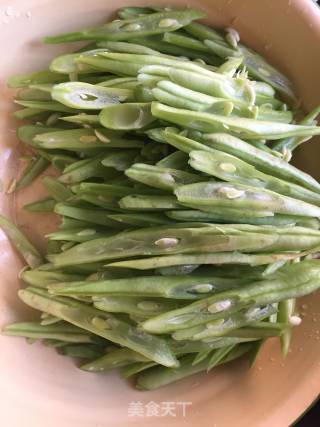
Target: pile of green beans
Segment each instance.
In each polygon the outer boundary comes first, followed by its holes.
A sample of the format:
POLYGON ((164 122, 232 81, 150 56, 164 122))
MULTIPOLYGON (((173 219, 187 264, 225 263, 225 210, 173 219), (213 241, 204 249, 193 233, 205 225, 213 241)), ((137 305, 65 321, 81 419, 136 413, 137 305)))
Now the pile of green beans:
POLYGON ((3 334, 26 337, 30 343, 41 339, 45 345, 55 347, 60 354, 81 359, 81 369, 92 372, 104 372, 119 367, 124 378, 135 376, 138 389, 154 389, 201 371, 208 371, 248 353, 252 362, 267 337, 279 337, 284 357, 289 349, 293 327, 301 323, 295 299, 320 289, 320 262, 316 259, 320 246, 320 183, 290 163, 293 150, 320 132, 315 120, 320 107, 301 119, 290 81, 255 52, 241 44, 236 30, 218 31, 195 21, 206 16, 203 12, 192 9, 176 10, 152 8, 126 7, 118 11, 118 19, 103 25, 44 39, 48 44, 83 40, 91 43, 80 50, 54 58, 48 69, 10 78, 9 86, 17 89, 15 102, 22 108, 13 113, 16 118, 29 121, 19 125, 17 133, 30 161, 20 176, 10 184, 9 192, 19 191, 29 185, 50 166, 42 181, 48 195, 23 207, 31 212, 55 213, 62 219, 58 229, 47 235, 47 250, 42 254, 6 217, 0 216, 0 225, 28 265, 19 275, 26 286, 19 291, 19 299, 40 312, 39 321, 17 323, 4 327, 3 334))

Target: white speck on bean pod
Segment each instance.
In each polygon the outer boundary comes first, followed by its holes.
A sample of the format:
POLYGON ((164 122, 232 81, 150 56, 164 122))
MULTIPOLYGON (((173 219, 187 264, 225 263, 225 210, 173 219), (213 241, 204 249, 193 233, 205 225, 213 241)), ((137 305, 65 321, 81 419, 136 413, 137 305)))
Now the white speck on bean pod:
POLYGON ((222 163, 219 165, 220 169, 221 169, 226 172, 231 173, 235 172, 237 170, 236 166, 232 165, 234 164, 228 163, 222 163))
POLYGON ((221 187, 218 191, 218 192, 220 195, 229 199, 234 199, 239 198, 245 195, 245 191, 243 190, 239 190, 235 188, 231 187, 221 187))
POLYGON ((159 239, 154 242, 156 246, 158 246, 164 248, 169 248, 174 247, 179 243, 179 239, 175 238, 171 238, 169 237, 167 238, 163 238, 159 239))
POLYGON ((180 23, 175 19, 165 18, 166 19, 161 19, 158 24, 159 27, 161 28, 165 28, 175 26, 176 26, 180 23))

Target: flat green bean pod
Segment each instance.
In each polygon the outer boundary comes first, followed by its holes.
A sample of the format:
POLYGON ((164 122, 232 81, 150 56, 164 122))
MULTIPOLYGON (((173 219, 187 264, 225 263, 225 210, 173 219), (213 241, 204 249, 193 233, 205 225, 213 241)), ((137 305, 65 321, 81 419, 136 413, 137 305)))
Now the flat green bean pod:
POLYGON ((98 27, 91 28, 78 32, 64 34, 45 38, 45 43, 60 43, 83 40, 128 40, 133 36, 146 36, 160 34, 169 31, 174 31, 188 24, 194 20, 205 17, 205 14, 201 11, 193 9, 187 9, 185 10, 165 11, 135 18, 120 20, 116 20, 98 27))
POLYGON ((60 103, 72 108, 90 110, 99 110, 111 104, 116 104, 133 98, 133 92, 127 89, 110 88, 102 86, 92 85, 88 83, 76 82, 69 82, 67 83, 62 83, 53 87, 52 92, 52 98, 60 103))
POLYGON ((14 246, 24 259, 31 268, 35 268, 41 264, 42 264, 42 257, 38 250, 33 246, 22 232, 10 221, 4 216, 0 215, 0 226, 14 246))

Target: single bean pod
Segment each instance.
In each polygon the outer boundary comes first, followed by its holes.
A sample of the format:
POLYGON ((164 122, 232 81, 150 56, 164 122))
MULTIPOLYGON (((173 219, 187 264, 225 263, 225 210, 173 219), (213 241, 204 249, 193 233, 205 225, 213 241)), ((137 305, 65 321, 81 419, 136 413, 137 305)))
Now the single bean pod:
POLYGON ((25 235, 10 221, 4 216, 0 215, 0 226, 7 236, 13 245, 31 268, 35 268, 43 263, 41 254, 39 252, 29 241, 25 235))
POLYGON ((115 20, 109 23, 77 32, 48 37, 44 38, 46 43, 62 43, 83 40, 128 40, 135 36, 141 37, 163 33, 169 31, 174 31, 188 24, 194 20, 205 17, 205 14, 201 11, 193 9, 188 9, 177 11, 165 11, 161 12, 124 20, 115 20))
POLYGON ((269 190, 240 184, 228 183, 229 184, 212 182, 208 182, 191 184, 179 187, 175 190, 175 194, 181 204, 185 204, 198 205, 201 211, 203 205, 212 207, 214 206, 230 208, 241 208, 282 214, 295 215, 309 217, 320 217, 320 209, 319 207, 303 201, 284 196, 269 190))
POLYGON ((140 163, 136 163, 124 172, 130 178, 136 181, 140 182, 149 186, 168 191, 172 191, 180 185, 188 183, 203 181, 204 178, 198 175, 178 170, 145 164, 140 163))
POLYGON ((301 200, 320 207, 320 194, 309 190, 295 184, 284 181, 276 177, 262 173, 253 166, 231 155, 213 149, 212 152, 202 151, 191 151, 189 164, 196 170, 203 172, 225 181, 242 184, 254 187, 267 189, 283 195, 301 200))
POLYGON ((51 94, 53 99, 68 107, 77 109, 94 110, 100 110, 111 104, 118 104, 121 102, 133 99, 133 92, 127 89, 111 88, 102 86, 92 85, 88 83, 78 82, 70 82, 66 83, 62 83, 54 86, 51 94))
MULTIPOLYGON (((140 229, 140 230, 123 232, 109 238, 97 239, 76 246, 60 255, 52 255, 48 258, 57 266, 70 265, 123 258, 140 256, 186 254, 201 253, 206 254, 215 252, 231 252, 236 251, 253 253, 258 252, 296 252, 312 250, 316 251, 320 244, 320 231, 301 227, 285 227, 258 226, 238 224, 228 225, 221 224, 217 225, 196 223, 190 224, 177 224, 173 227, 166 226, 140 229)), ((77 208, 69 212, 70 207, 60 212, 64 216, 64 212, 70 217, 95 223, 97 222, 96 210, 89 215, 87 210, 77 208), (82 214, 80 218, 79 209, 82 214)), ((187 265, 190 262, 182 262, 187 265)))

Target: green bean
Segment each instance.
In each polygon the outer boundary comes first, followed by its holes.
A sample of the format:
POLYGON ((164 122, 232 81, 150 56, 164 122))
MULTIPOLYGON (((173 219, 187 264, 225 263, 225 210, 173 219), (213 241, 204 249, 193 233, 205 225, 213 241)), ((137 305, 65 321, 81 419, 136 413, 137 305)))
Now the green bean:
POLYGON ((104 108, 101 112, 99 116, 100 123, 105 127, 111 129, 119 130, 140 129, 155 121, 155 119, 151 113, 151 103, 127 103, 129 104, 114 105, 110 105, 104 108))
MULTIPOLYGON (((125 67, 130 66, 130 64, 134 64, 139 67, 136 68, 136 72, 143 71, 142 67, 149 65, 153 66, 156 65, 170 67, 170 72, 173 66, 179 70, 184 70, 184 72, 191 71, 194 73, 199 73, 204 76, 211 76, 213 75, 222 79, 226 79, 225 77, 219 74, 215 73, 211 71, 212 66, 202 64, 193 62, 180 58, 161 55, 145 55, 131 54, 108 52, 97 54, 97 59, 101 58, 101 65, 105 59, 111 61, 122 63, 122 68, 126 63, 125 67)), ((91 57, 89 62, 93 63, 91 57)), ((85 62, 89 61, 89 59, 86 59, 85 62)), ((123 72, 127 73, 127 69, 123 72)), ((131 71, 133 72, 134 68, 131 71)))
POLYGON ((248 354, 249 364, 250 369, 255 363, 262 346, 264 345, 265 340, 261 339, 256 341, 252 344, 252 348, 248 354))
POLYGON ((171 191, 181 185, 188 183, 203 181, 204 178, 198 175, 174 169, 167 168, 139 163, 134 163, 130 168, 125 171, 125 173, 129 178, 137 181, 147 185, 153 187, 164 190, 171 191))
POLYGON ((128 378, 134 375, 152 367, 156 366, 158 365, 154 362, 135 362, 124 366, 121 370, 121 376, 124 378, 128 378))
POLYGON ((48 93, 38 89, 35 89, 28 87, 20 90, 17 95, 17 99, 29 101, 47 101, 51 100, 51 97, 50 92, 48 93))
POLYGON ((230 290, 208 297, 179 309, 159 315, 144 322, 141 326, 145 331, 155 333, 166 333, 206 323, 209 321, 223 318, 249 304, 254 307, 280 301, 285 299, 298 297, 314 291, 318 289, 320 285, 316 278, 319 273, 319 263, 316 261, 304 261, 281 269, 268 279, 243 285, 235 290, 230 290))
POLYGON ((56 231, 45 236, 50 240, 66 241, 79 242, 79 243, 91 240, 97 238, 106 237, 112 233, 107 232, 96 228, 73 228, 69 230, 56 231))
POLYGON ((157 166, 165 168, 176 169, 181 169, 185 170, 188 169, 188 156, 184 153, 181 151, 177 150, 157 162, 156 165, 157 166))
POLYGON ((119 76, 129 76, 136 77, 139 71, 143 66, 139 63, 131 62, 127 63, 125 67, 122 61, 118 61, 111 59, 105 58, 99 55, 95 55, 90 57, 82 56, 81 55, 77 58, 77 62, 81 65, 79 66, 85 65, 94 67, 98 70, 118 75, 119 76))
POLYGON ((108 218, 108 212, 101 209, 95 209, 81 208, 66 204, 62 203, 57 203, 55 207, 55 213, 66 216, 70 217, 70 218, 82 220, 95 224, 110 227, 121 228, 121 225, 119 223, 108 218))
POLYGON ((101 196, 93 194, 87 193, 82 193, 77 196, 74 197, 73 201, 76 202, 80 202, 80 206, 82 201, 87 203, 84 204, 88 207, 92 207, 93 206, 88 206, 88 204, 94 205, 94 207, 99 207, 101 208, 110 211, 105 213, 108 214, 108 218, 109 218, 109 214, 121 211, 119 208, 118 199, 114 197, 106 196, 101 195, 101 196))
POLYGON ((184 87, 167 80, 161 80, 157 85, 157 87, 170 93, 177 96, 181 97, 181 96, 193 102, 203 104, 204 108, 212 107, 213 104, 217 102, 224 102, 224 100, 220 98, 216 98, 212 96, 207 95, 184 87))
POLYGON ((210 321, 204 325, 201 325, 186 329, 182 329, 173 333, 173 338, 176 340, 194 340, 194 341, 207 339, 213 337, 220 337, 236 329, 249 325, 253 322, 262 320, 266 318, 277 311, 271 304, 261 307, 257 307, 241 310, 223 318, 216 320, 210 321))
MULTIPOLYGON (((239 44, 237 49, 230 49, 218 33, 210 29, 200 28, 192 33, 187 25, 186 30, 192 34, 203 40, 206 46, 219 56, 224 57, 243 56, 244 60, 244 64, 249 72, 252 76, 269 84, 281 93, 293 100, 295 99, 292 90, 291 82, 281 73, 265 61, 262 57, 252 50, 240 44, 239 44), (206 33, 209 37, 204 37, 206 33)), ((200 25, 196 23, 192 23, 191 26, 200 25)))
POLYGON ((59 102, 51 101, 31 101, 15 100, 14 102, 19 105, 21 105, 28 108, 46 112, 52 111, 56 112, 73 113, 77 110, 68 107, 59 102))
MULTIPOLYGON (((43 134, 41 133, 55 132, 60 131, 57 128, 40 125, 22 125, 24 126, 19 126, 17 130, 17 135, 20 140, 21 141, 26 144, 32 144, 34 138, 38 135, 43 134)), ((59 129, 62 131, 63 131, 63 129, 59 129)))
POLYGON ((260 171, 270 175, 276 176, 285 180, 302 186, 318 193, 320 192, 320 184, 313 178, 309 175, 303 172, 279 158, 261 150, 242 140, 233 136, 221 133, 204 135, 204 143, 210 144, 211 147, 235 156, 254 166, 260 171))
POLYGON ((109 296, 113 296, 148 297, 158 297, 170 299, 195 300, 201 298, 206 294, 218 293, 226 289, 233 289, 246 280, 223 278, 208 276, 185 275, 179 276, 159 276, 151 276, 131 277, 123 279, 115 279, 92 281, 81 281, 70 283, 64 283, 54 284, 49 286, 50 292, 57 295, 88 296, 100 297, 109 296))
POLYGON ((156 8, 142 7, 123 7, 119 9, 118 9, 117 13, 120 19, 127 19, 144 15, 156 12, 156 8))
POLYGON ((72 197, 73 195, 72 191, 67 187, 56 179, 56 178, 49 176, 47 176, 43 178, 42 182, 47 191, 52 198, 59 202, 65 201, 72 197))
MULTIPOLYGON (((170 369, 157 366, 158 367, 152 367, 138 376, 136 386, 138 389, 149 390, 153 390, 166 385, 203 371, 207 370, 210 356, 197 365, 191 365, 194 359, 194 355, 188 355, 180 359, 180 367, 178 368, 170 369)), ((248 352, 251 348, 251 344, 243 344, 236 347, 231 351, 221 360, 216 364, 223 364, 238 358, 248 352)))
MULTIPOLYGON (((140 79, 138 79, 138 84, 135 89, 135 100, 139 103, 149 103, 155 100, 151 89, 145 85, 141 84, 140 83, 140 79)), ((141 75, 137 76, 140 77, 140 76, 141 75)))
POLYGON ((91 223, 86 221, 78 220, 64 216, 62 216, 61 219, 62 221, 59 227, 60 229, 65 230, 71 230, 76 228, 80 228, 84 229, 89 228, 93 225, 91 223))
MULTIPOLYGON (((105 260, 114 260, 126 257, 177 254, 243 251, 248 252, 274 252, 316 250, 319 244, 320 231, 299 227, 289 227, 285 228, 268 226, 232 225, 218 225, 198 223, 195 225, 177 224, 173 227, 155 227, 151 229, 146 228, 135 231, 122 232, 112 238, 98 239, 78 245, 61 255, 50 256, 50 261, 57 265, 72 265, 84 262, 93 262, 105 260)), ((91 217, 84 215, 78 219, 90 221, 91 217)), ((76 212, 86 210, 75 208, 76 212)), ((76 216, 73 212, 66 216, 76 216)), ((64 210, 59 212, 64 216, 64 210)), ((183 262, 184 265, 190 262, 183 262)))
POLYGON ((69 151, 74 151, 85 152, 99 149, 102 150, 110 148, 134 148, 143 146, 143 142, 126 138, 120 133, 109 130, 101 129, 97 130, 91 129, 71 129, 73 130, 68 130, 38 134, 34 139, 32 145, 37 148, 52 149, 61 149, 69 151))
POLYGON ((40 119, 44 118, 47 114, 47 112, 45 109, 37 108, 24 108, 16 111, 12 113, 12 116, 17 119, 22 120, 32 118, 33 120, 40 119))
POLYGON ((192 49, 201 51, 202 52, 209 53, 210 49, 202 42, 198 40, 185 35, 174 32, 172 33, 168 32, 163 34, 163 41, 179 46, 184 47, 188 49, 192 49))
MULTIPOLYGON (((293 119, 293 113, 290 111, 280 111, 274 110, 269 107, 260 106, 258 110, 256 119, 262 121, 266 121, 284 123, 291 123, 293 119)), ((252 112, 251 112, 247 115, 245 114, 241 111, 238 116, 248 117, 252 117, 252 112)))
POLYGON ((68 166, 64 169, 63 174, 59 178, 59 182, 67 184, 74 184, 93 177, 102 177, 107 178, 115 176, 115 170, 105 167, 101 162, 101 156, 91 158, 77 161, 68 166))
POLYGON ((172 266, 156 268, 154 273, 158 274, 158 273, 164 276, 179 275, 186 275, 191 273, 200 267, 200 265, 194 264, 184 264, 186 265, 172 266))
POLYGON ((81 40, 130 40, 134 36, 146 36, 163 33, 169 31, 174 31, 188 24, 194 20, 205 17, 205 14, 201 11, 193 9, 185 9, 187 10, 165 11, 123 20, 116 20, 106 24, 88 29, 78 32, 64 34, 57 36, 46 37, 44 41, 47 43, 62 43, 81 40))
POLYGON ((138 150, 134 149, 132 150, 128 149, 126 150, 121 150, 115 151, 105 156, 101 162, 102 165, 108 168, 113 168, 117 170, 118 171, 124 171, 130 167, 134 162, 139 152, 138 150))
POLYGON ((46 313, 42 313, 41 315, 41 319, 40 324, 42 326, 46 326, 59 323, 60 322, 62 322, 61 319, 58 318, 54 316, 51 316, 46 313))
POLYGON ((47 246, 47 254, 50 255, 54 254, 58 254, 62 252, 62 247, 64 243, 62 242, 52 241, 48 241, 47 246))
POLYGON ((54 283, 65 282, 70 282, 83 279, 83 276, 79 274, 75 274, 63 273, 56 271, 44 271, 37 269, 35 270, 26 270, 20 273, 20 277, 24 282, 32 286, 38 287, 45 288, 49 285, 54 283))
POLYGON ((73 73, 82 74, 93 73, 99 71, 92 67, 84 65, 79 65, 76 60, 80 56, 92 56, 100 52, 106 51, 105 49, 95 49, 91 50, 87 50, 87 51, 68 54, 65 54, 57 57, 51 62, 49 67, 52 72, 64 74, 69 74, 73 73))
POLYGON ((145 270, 173 266, 193 265, 206 264, 210 265, 239 264, 254 266, 259 265, 263 265, 280 260, 292 260, 301 256, 301 253, 283 253, 257 254, 244 254, 246 253, 236 252, 223 252, 211 254, 197 254, 197 253, 190 255, 169 255, 158 257, 151 257, 140 259, 113 262, 107 265, 109 266, 116 267, 124 267, 141 270, 145 270))
POLYGON ((15 323, 7 326, 3 329, 2 333, 5 335, 17 336, 30 338, 41 339, 54 339, 67 342, 82 343, 89 343, 93 342, 91 336, 83 330, 79 328, 72 325, 65 324, 51 325, 42 326, 37 322, 24 322, 20 323, 15 323))
POLYGON ((126 196, 119 201, 119 206, 123 209, 133 210, 140 211, 154 211, 172 209, 180 209, 181 207, 177 202, 175 197, 171 196, 166 196, 154 195, 156 196, 148 195, 139 195, 130 195, 126 196))
POLYGON ((11 222, 7 218, 0 214, 0 226, 12 244, 21 255, 29 266, 32 268, 35 268, 41 264, 42 264, 42 257, 38 250, 33 246, 22 232, 11 222))
POLYGON ((166 54, 181 57, 186 57, 192 59, 202 59, 206 63, 212 65, 220 65, 221 60, 211 53, 209 54, 202 52, 198 50, 190 49, 168 43, 164 41, 161 35, 159 36, 133 38, 132 42, 154 49, 164 54, 166 54))
POLYGON ((53 212, 56 202, 54 199, 50 198, 45 198, 31 203, 29 203, 23 206, 23 209, 28 211, 29 212, 53 212))
POLYGON ((141 151, 141 156, 145 158, 150 161, 158 161, 168 154, 167 146, 163 144, 158 144, 153 142, 145 144, 145 145, 141 151))
MULTIPOLYGON (((205 105, 198 102, 194 102, 187 99, 183 97, 179 97, 157 87, 152 89, 152 93, 155 99, 156 100, 163 103, 176 108, 186 109, 194 111, 207 111, 208 109, 205 105)), ((210 108, 210 112, 213 112, 217 114, 229 115, 233 108, 233 104, 227 101, 223 100, 214 103, 210 108)))
POLYGON ((44 94, 50 94, 50 98, 48 99, 51 99, 51 92, 54 86, 54 83, 44 83, 40 84, 32 84, 28 87, 30 88, 38 91, 43 93, 44 94))
POLYGON ((102 356, 104 353, 103 349, 101 347, 94 345, 85 345, 78 344, 74 345, 65 345, 61 347, 58 348, 58 353, 62 355, 71 357, 75 358, 88 359, 94 359, 102 356))
POLYGON ((223 361, 224 358, 227 357, 230 352, 235 349, 236 345, 235 344, 231 344, 233 345, 226 346, 216 350, 211 357, 208 363, 208 365, 207 372, 208 372, 215 367, 219 365, 221 361, 223 361))
POLYGON ((231 77, 233 77, 236 72, 243 62, 243 57, 230 57, 221 65, 220 66, 217 71, 220 73, 225 74, 231 77))
POLYGON ((37 157, 29 163, 18 180, 15 187, 15 190, 19 190, 24 188, 31 184, 42 172, 48 168, 49 162, 45 159, 43 157, 39 156, 40 157, 37 157))
POLYGON ((115 214, 109 215, 109 218, 113 220, 118 221, 121 223, 131 225, 129 226, 142 227, 156 225, 172 224, 172 221, 165 216, 159 213, 154 213, 145 212, 141 213, 135 213, 119 214, 115 214))
POLYGON ((249 326, 238 329, 233 330, 224 336, 241 338, 261 339, 269 337, 281 336, 285 333, 287 329, 287 325, 282 323, 273 323, 263 321, 259 322, 254 322, 249 326))
POLYGON ((320 208, 303 201, 284 196, 269 190, 239 184, 229 183, 204 182, 186 185, 176 188, 175 193, 179 203, 193 206, 197 206, 201 211, 203 205, 211 207, 240 208, 250 209, 265 212, 265 216, 271 216, 275 213, 294 215, 309 217, 320 217, 320 208))
POLYGON ((259 188, 263 188, 316 205, 320 207, 320 195, 303 187, 297 185, 263 173, 259 171, 253 166, 229 154, 224 153, 220 151, 212 149, 212 152, 202 151, 191 151, 189 163, 194 169, 208 174, 228 182, 238 183, 259 188))
POLYGON ((62 104, 75 109, 95 110, 99 110, 113 104, 117 104, 123 101, 133 100, 133 92, 127 89, 111 88, 102 86, 92 85, 88 83, 78 82, 69 82, 67 83, 62 83, 53 87, 52 94, 52 98, 62 104))
MULTIPOLYGON (((308 140, 310 138, 308 137, 290 137, 292 138, 288 138, 278 141, 273 144, 273 149, 280 152, 284 152, 284 150, 287 150, 291 152, 304 142, 308 140)), ((320 112, 320 106, 318 106, 303 118, 299 123, 301 125, 311 125, 316 124, 315 121, 320 112)))
MULTIPOLYGON (((302 217, 297 216, 283 215, 276 214, 270 217, 254 217, 251 212, 249 212, 244 209, 239 209, 238 214, 224 209, 218 210, 214 209, 212 212, 206 211, 201 211, 196 209, 190 210, 168 211, 164 213, 170 218, 178 221, 199 222, 227 223, 229 222, 243 224, 282 226, 283 225, 287 226, 291 225, 301 225, 302 217)), ((318 224, 317 220, 310 219, 310 228, 318 229, 318 224)))
POLYGON ((99 86, 108 87, 115 87, 128 89, 132 89, 135 84, 137 83, 137 79, 133 77, 112 77, 105 81, 99 83, 99 86))
MULTIPOLYGON (((292 328, 289 327, 293 325, 292 324, 292 316, 294 315, 295 305, 295 299, 291 298, 286 300, 280 301, 278 307, 278 311, 276 321, 282 323, 286 324, 289 326, 285 331, 280 337, 281 349, 283 356, 286 357, 289 350, 292 333, 292 328)), ((297 325, 301 320, 297 315, 297 325)))
POLYGON ((177 308, 181 305, 176 301, 167 300, 159 299, 155 299, 136 297, 120 297, 108 296, 103 298, 94 298, 94 306, 100 310, 108 312, 117 313, 126 313, 135 315, 150 316, 162 313, 174 308, 177 308))
POLYGON ((214 40, 218 41, 223 42, 224 40, 223 36, 217 31, 205 25, 201 24, 197 22, 192 22, 184 27, 184 30, 188 33, 197 38, 201 40, 214 40))
POLYGON ((48 347, 53 348, 62 348, 62 347, 67 345, 67 342, 62 341, 58 340, 49 339, 45 339, 44 341, 43 339, 43 344, 48 347))
POLYGON ((111 315, 83 304, 67 298, 54 298, 46 293, 36 288, 29 288, 19 291, 19 297, 27 304, 36 309, 49 313, 85 330, 142 354, 149 359, 165 366, 179 366, 178 362, 171 352, 165 341, 156 337, 139 331, 125 322, 111 315))
POLYGON ((66 77, 58 73, 53 72, 46 70, 42 71, 34 72, 28 74, 20 75, 13 76, 8 79, 8 86, 12 88, 16 88, 27 87, 33 84, 54 83, 58 83, 66 80, 66 77))
POLYGON ((98 126, 100 124, 98 115, 88 114, 84 113, 80 113, 80 114, 72 116, 67 116, 61 117, 61 121, 62 120, 66 122, 84 125, 96 125, 98 126))
POLYGON ((261 121, 247 118, 240 118, 220 116, 219 115, 185 110, 173 108, 157 102, 153 102, 151 111, 154 116, 160 119, 166 120, 175 124, 188 127, 205 132, 221 132, 226 127, 232 131, 247 139, 266 138, 270 140, 279 139, 288 136, 297 136, 301 135, 308 136, 320 134, 320 128, 313 126, 305 126, 274 122, 261 121))
POLYGON ((242 45, 240 47, 240 51, 244 58, 244 64, 252 76, 269 84, 282 94, 288 97, 292 101, 296 100, 293 93, 291 82, 281 73, 265 61, 262 57, 252 50, 242 45))
POLYGON ((138 54, 151 55, 161 55, 161 53, 156 50, 152 49, 149 48, 139 44, 125 42, 113 41, 104 41, 98 43, 98 47, 104 48, 108 51, 122 53, 138 54))
POLYGON ((120 198, 129 195, 133 195, 137 193, 147 195, 153 195, 157 192, 155 190, 148 188, 139 188, 139 189, 118 185, 110 184, 102 183, 104 184, 98 183, 84 182, 77 186, 73 186, 72 189, 74 192, 79 193, 84 192, 93 193, 97 195, 108 195, 118 197, 120 198))
POLYGON ((135 351, 124 348, 120 348, 112 351, 104 355, 95 360, 92 360, 85 364, 81 366, 81 369, 86 371, 93 372, 104 372, 111 369, 122 367, 134 362, 147 362, 150 360, 135 351))
POLYGON ((254 97, 252 85, 248 80, 245 84, 242 82, 237 80, 216 72, 211 72, 207 71, 204 75, 203 70, 199 74, 199 70, 175 68, 171 67, 169 71, 169 76, 172 82, 185 87, 191 90, 212 96, 226 99, 243 103, 254 103, 254 97))
POLYGON ((37 268, 37 271, 56 272, 64 273, 69 274, 82 274, 87 275, 92 273, 93 272, 99 272, 104 269, 103 264, 104 263, 90 263, 78 265, 77 267, 66 267, 62 269, 58 267, 57 267, 50 263, 45 263, 47 264, 43 264, 37 268))

